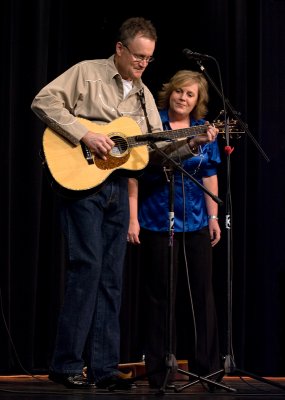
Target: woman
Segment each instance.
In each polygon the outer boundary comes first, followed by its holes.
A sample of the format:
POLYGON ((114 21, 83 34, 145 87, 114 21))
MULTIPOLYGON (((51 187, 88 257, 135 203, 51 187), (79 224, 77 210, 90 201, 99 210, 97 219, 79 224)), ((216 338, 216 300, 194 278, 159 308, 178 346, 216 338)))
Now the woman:
MULTIPOLYGON (((189 363, 189 371, 199 375, 207 375, 220 369, 219 341, 214 297, 212 283, 212 247, 219 242, 221 233, 218 221, 218 204, 186 175, 166 160, 161 166, 150 164, 140 180, 138 218, 140 229, 139 241, 131 231, 136 225, 136 214, 131 212, 131 218, 128 239, 134 243, 141 243, 142 267, 145 279, 143 295, 146 309, 144 322, 145 336, 145 353, 146 369, 149 375, 149 382, 152 387, 162 387, 166 373, 166 359, 169 349, 176 353, 176 336, 174 320, 169 322, 169 312, 174 310, 175 300, 179 306, 182 297, 182 318, 188 320, 188 347, 186 357, 189 363), (170 236, 172 221, 168 219, 171 205, 170 197, 173 197, 174 227, 174 235, 170 236), (170 300, 168 295, 170 265, 173 282, 170 300), (173 261, 171 267, 169 253, 170 240, 172 241, 173 261), (171 180, 173 183, 173 196, 169 195, 171 180), (173 321, 173 326, 168 325, 173 321)), ((176 73, 158 94, 158 106, 164 130, 185 129, 206 124, 205 117, 207 112, 208 94, 207 81, 201 73, 182 69, 176 73)), ((214 195, 218 195, 217 167, 220 162, 219 148, 216 139, 196 146, 197 138, 189 139, 187 155, 178 141, 165 144, 162 150, 180 163, 184 170, 190 174, 214 195)), ((219 131, 212 127, 213 138, 219 131)), ((176 332, 179 340, 180 331, 176 332)), ((183 325, 181 333, 186 329, 183 325)))

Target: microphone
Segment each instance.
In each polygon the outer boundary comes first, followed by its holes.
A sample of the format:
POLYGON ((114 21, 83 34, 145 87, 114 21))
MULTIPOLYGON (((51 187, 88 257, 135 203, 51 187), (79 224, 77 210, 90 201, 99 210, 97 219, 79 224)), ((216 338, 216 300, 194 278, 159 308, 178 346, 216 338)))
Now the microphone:
POLYGON ((188 59, 200 60, 204 59, 205 60, 209 59, 213 59, 213 57, 209 55, 197 53, 198 52, 194 52, 189 49, 185 48, 182 52, 188 59))

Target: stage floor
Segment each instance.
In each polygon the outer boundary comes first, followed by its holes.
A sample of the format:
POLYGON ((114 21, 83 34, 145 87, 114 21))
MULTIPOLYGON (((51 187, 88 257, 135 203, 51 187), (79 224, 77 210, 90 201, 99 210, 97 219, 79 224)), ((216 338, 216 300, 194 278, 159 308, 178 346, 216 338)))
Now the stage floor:
POLYGON ((125 400, 129 397, 138 400, 155 399, 159 396, 162 397, 166 396, 167 400, 176 398, 180 400, 184 400, 192 398, 196 400, 201 400, 213 398, 227 400, 237 399, 250 400, 263 399, 270 400, 277 398, 285 399, 285 377, 275 378, 260 378, 263 380, 257 380, 250 377, 230 376, 225 376, 222 383, 228 389, 220 388, 216 388, 214 392, 210 392, 204 382, 199 381, 188 388, 183 387, 189 382, 184 380, 176 380, 174 388, 166 389, 161 391, 149 388, 147 381, 143 379, 135 381, 134 386, 130 391, 117 391, 99 390, 95 388, 81 389, 68 389, 61 385, 49 381, 47 375, 15 375, 13 376, 0 376, 0 399, 13 400, 87 400, 91 399, 95 396, 102 399, 125 400))

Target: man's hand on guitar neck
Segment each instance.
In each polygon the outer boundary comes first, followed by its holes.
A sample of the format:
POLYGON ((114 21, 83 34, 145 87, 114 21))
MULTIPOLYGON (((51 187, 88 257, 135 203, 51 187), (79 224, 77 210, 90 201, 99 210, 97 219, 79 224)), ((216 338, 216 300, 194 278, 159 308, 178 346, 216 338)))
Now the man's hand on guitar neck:
POLYGON ((100 157, 101 159, 106 160, 107 158, 106 156, 109 151, 113 148, 115 144, 108 136, 101 133, 97 133, 90 131, 88 131, 82 138, 81 140, 89 147, 90 151, 94 152, 96 156, 100 157))

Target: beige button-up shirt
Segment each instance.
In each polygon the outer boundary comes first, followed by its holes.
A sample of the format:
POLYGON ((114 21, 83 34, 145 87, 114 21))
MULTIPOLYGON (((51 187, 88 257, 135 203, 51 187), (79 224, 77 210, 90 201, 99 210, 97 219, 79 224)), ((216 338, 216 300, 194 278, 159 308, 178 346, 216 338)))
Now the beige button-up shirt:
POLYGON ((34 99, 31 107, 38 117, 52 129, 59 133, 76 145, 87 132, 89 129, 76 118, 80 117, 92 120, 99 124, 106 124, 122 116, 128 116, 135 120, 141 129, 142 133, 148 133, 147 125, 142 106, 137 94, 143 87, 145 98, 146 110, 150 124, 152 128, 152 132, 162 132, 162 126, 159 114, 153 97, 150 91, 143 83, 141 79, 133 82, 133 86, 131 90, 125 98, 122 79, 117 70, 114 63, 114 54, 110 58, 106 59, 91 60, 81 62, 73 66, 41 89, 34 99))

